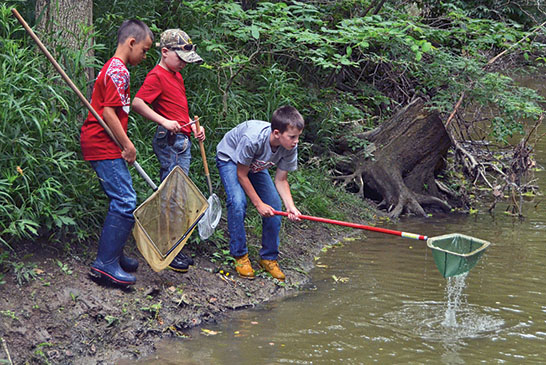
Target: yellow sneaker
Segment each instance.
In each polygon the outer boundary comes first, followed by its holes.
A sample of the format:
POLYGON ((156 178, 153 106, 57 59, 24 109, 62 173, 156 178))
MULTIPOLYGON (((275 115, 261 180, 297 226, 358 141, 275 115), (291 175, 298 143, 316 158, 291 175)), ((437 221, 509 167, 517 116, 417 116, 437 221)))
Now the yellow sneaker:
POLYGON ((248 257, 248 253, 243 256, 235 257, 236 261, 235 267, 237 272, 239 275, 241 277, 249 279, 254 279, 254 271, 252 268, 251 263, 248 257))
POLYGON ((272 277, 281 281, 285 281, 285 275, 281 270, 278 264, 277 260, 259 260, 259 265, 270 274, 271 274, 272 277))

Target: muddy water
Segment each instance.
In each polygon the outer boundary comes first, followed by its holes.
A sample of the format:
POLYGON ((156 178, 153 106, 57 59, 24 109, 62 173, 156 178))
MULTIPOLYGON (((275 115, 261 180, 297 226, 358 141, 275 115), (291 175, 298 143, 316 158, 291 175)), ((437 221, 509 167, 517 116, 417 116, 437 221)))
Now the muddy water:
MULTIPOLYGON (((455 364, 492 363, 543 363, 546 352, 546 224, 546 202, 543 196, 524 203, 526 219, 521 220, 502 214, 504 208, 498 205, 493 216, 483 212, 470 216, 436 216, 426 219, 406 219, 387 227, 432 236, 457 232, 487 240, 492 243, 476 266, 464 277, 445 279, 439 274, 429 249, 421 242, 369 232, 324 253, 312 273, 312 286, 295 296, 257 309, 235 313, 233 319, 217 326, 205 326, 209 336, 199 328, 191 332, 192 340, 175 340, 158 343, 156 355, 138 362, 142 364, 311 364, 426 363, 455 364)), ((537 163, 546 167, 546 137, 537 147, 537 163)), ((546 171, 538 171, 537 175, 542 192, 546 191, 546 171)))

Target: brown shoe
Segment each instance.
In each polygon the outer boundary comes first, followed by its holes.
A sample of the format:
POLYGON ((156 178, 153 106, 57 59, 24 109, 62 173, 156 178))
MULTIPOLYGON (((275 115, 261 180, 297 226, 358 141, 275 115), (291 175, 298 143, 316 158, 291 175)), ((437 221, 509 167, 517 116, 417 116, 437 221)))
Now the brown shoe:
POLYGON ((241 277, 249 279, 254 279, 254 271, 252 268, 251 263, 248 257, 248 253, 243 256, 235 257, 236 261, 235 267, 237 272, 239 275, 241 277))
POLYGON ((270 274, 271 274, 272 277, 281 281, 285 281, 285 275, 281 270, 278 264, 277 260, 259 260, 259 265, 270 274))

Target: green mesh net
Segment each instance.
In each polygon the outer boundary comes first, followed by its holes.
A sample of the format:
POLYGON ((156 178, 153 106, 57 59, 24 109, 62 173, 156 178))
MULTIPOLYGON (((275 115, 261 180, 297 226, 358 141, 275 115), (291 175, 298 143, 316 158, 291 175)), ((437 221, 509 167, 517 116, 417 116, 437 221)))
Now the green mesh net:
POLYGON ((427 246, 431 248, 434 260, 441 274, 445 277, 460 275, 467 272, 474 267, 486 249, 490 244, 490 242, 457 233, 428 238, 427 246))

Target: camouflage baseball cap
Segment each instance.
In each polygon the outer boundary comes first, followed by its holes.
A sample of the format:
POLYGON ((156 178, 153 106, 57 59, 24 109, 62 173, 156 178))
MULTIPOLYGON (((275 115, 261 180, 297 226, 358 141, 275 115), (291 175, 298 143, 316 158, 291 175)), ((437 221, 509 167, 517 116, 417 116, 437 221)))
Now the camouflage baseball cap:
POLYGON ((184 61, 188 63, 202 63, 203 61, 201 57, 195 52, 196 48, 196 44, 193 44, 189 36, 183 31, 179 29, 168 29, 161 34, 160 39, 159 47, 166 47, 170 49, 175 51, 180 58, 184 61))

